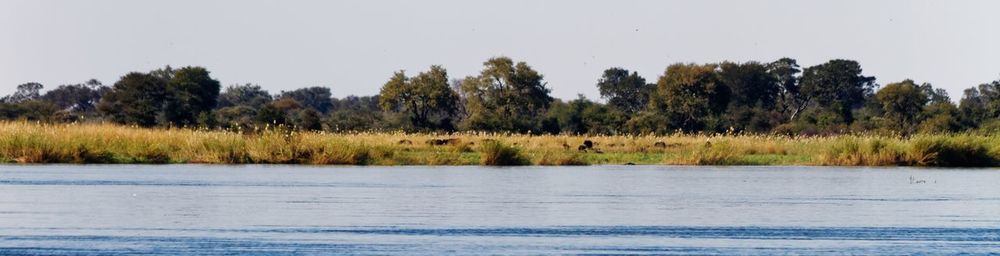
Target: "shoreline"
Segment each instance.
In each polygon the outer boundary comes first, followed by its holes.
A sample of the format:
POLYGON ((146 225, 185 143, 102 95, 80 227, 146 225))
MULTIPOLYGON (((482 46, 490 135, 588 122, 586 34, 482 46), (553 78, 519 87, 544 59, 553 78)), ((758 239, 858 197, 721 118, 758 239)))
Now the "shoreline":
POLYGON ((793 137, 773 135, 729 135, 595 136, 498 134, 480 133, 432 134, 384 133, 339 133, 305 132, 266 128, 252 133, 234 131, 179 129, 151 129, 105 124, 45 124, 21 122, 0 122, 0 162, 27 164, 268 164, 411 166, 496 166, 519 165, 568 166, 595 165, 621 165, 802 166, 916 166, 939 167, 1000 167, 1000 135, 971 134, 915 135, 907 138, 873 135, 842 135, 822 137, 793 137))

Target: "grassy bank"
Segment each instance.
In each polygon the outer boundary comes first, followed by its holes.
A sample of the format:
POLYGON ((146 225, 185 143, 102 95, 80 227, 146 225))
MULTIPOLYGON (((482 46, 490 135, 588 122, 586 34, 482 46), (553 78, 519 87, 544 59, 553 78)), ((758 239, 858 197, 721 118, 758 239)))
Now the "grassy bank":
POLYGON ((12 163, 211 163, 230 164, 253 163, 340 165, 533 165, 646 164, 690 165, 831 165, 856 166, 1000 166, 1000 135, 955 134, 951 135, 920 135, 907 138, 849 135, 830 137, 795 138, 780 136, 704 136, 700 135, 656 136, 600 136, 473 134, 452 134, 359 133, 341 134, 292 132, 275 129, 253 132, 217 131, 182 129, 147 129, 106 124, 42 124, 19 122, 2 122, 0 126, 0 161, 12 163))

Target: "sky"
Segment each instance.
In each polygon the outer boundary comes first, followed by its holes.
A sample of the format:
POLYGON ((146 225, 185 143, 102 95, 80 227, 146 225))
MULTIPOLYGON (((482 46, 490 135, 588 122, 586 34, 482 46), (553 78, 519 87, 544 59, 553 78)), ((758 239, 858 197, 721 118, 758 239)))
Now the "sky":
POLYGON ((427 70, 430 65, 443 65, 454 79, 478 74, 484 61, 498 55, 526 62, 542 74, 554 97, 569 99, 580 93, 594 100, 599 98, 595 84, 604 68, 621 67, 634 71, 654 83, 668 65, 681 62, 757 61, 768 62, 784 57, 796 58, 804 68, 838 58, 859 60, 866 75, 875 76, 880 85, 908 79, 946 89, 956 101, 963 89, 1000 78, 1000 1, 840 0, 770 0, 651 1, 623 0, 582 1, 536 0, 489 1, 461 0, 388 1, 204 0, 157 1, 145 0, 0 0, 0 94, 8 94, 24 82, 40 82, 50 89, 62 84, 80 83, 94 77, 109 86, 129 71, 150 71, 165 66, 204 66, 224 85, 255 83, 274 93, 310 86, 330 87, 335 97, 376 94, 395 71, 404 70, 411 74, 427 70))

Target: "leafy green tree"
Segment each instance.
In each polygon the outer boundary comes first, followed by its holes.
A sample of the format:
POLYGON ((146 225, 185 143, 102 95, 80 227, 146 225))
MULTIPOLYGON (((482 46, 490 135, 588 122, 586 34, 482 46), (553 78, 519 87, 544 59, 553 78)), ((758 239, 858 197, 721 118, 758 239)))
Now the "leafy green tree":
POLYGON ((655 84, 647 84, 645 79, 640 76, 635 72, 630 72, 625 69, 616 67, 605 70, 602 76, 598 81, 597 86, 602 97, 608 100, 608 104, 619 110, 626 115, 631 116, 643 110, 648 105, 649 97, 655 88, 655 84))
POLYGON ((986 103, 984 98, 983 98, 976 87, 965 89, 963 97, 960 101, 959 108, 959 121, 964 128, 976 128, 983 122, 987 115, 986 103))
MULTIPOLYGON (((693 132, 702 130, 714 116, 722 112, 729 102, 729 91, 720 81, 716 71, 718 66, 714 64, 699 65, 695 64, 675 64, 668 67, 657 83, 657 90, 650 102, 651 110, 663 116, 667 124, 656 124, 670 127, 666 130, 679 129, 684 132, 693 132)), ((664 129, 640 129, 661 131, 664 129)))
POLYGON ((272 119, 265 122, 255 122, 258 110, 272 102, 272 97, 267 91, 262 89, 259 85, 249 84, 243 85, 232 85, 227 87, 219 96, 216 114, 216 119, 221 126, 228 128, 233 128, 248 129, 255 123, 262 124, 267 123, 271 123, 272 119))
POLYGON ((929 97, 922 88, 914 83, 914 81, 908 79, 901 82, 888 84, 877 92, 875 98, 881 107, 886 126, 898 131, 906 133, 912 132, 916 126, 921 120, 923 109, 929 100, 929 97))
POLYGON ((167 84, 167 90, 168 96, 163 111, 164 116, 169 123, 176 125, 193 125, 198 123, 198 117, 203 113, 211 111, 216 105, 219 95, 220 83, 209 75, 209 71, 201 67, 183 67, 172 74, 167 84))
POLYGON ((217 110, 211 110, 207 111, 204 111, 198 114, 197 118, 196 123, 200 128, 215 128, 220 125, 216 111, 217 110))
POLYGON ((342 99, 333 99, 333 110, 329 115, 325 122, 327 127, 334 131, 372 131, 384 129, 387 125, 381 112, 379 104, 380 100, 378 95, 374 96, 367 96, 361 97, 353 96, 349 96, 342 99))
POLYGON ((290 97, 283 97, 271 102, 270 105, 283 112, 287 114, 301 109, 306 107, 298 101, 290 97))
POLYGON ((101 100, 98 106, 98 110, 115 122, 125 124, 131 124, 149 127, 157 124, 157 117, 161 111, 168 96, 167 85, 167 81, 159 77, 145 73, 134 72, 124 75, 101 100))
POLYGON ((828 118, 834 123, 844 123, 848 124, 854 121, 852 111, 863 106, 865 101, 872 93, 875 81, 874 77, 863 76, 861 67, 856 61, 837 59, 819 65, 810 67, 805 69, 801 78, 800 87, 801 93, 805 94, 819 111, 820 115, 829 114, 828 118))
POLYGON ((111 89, 95 79, 91 79, 85 83, 79 84, 61 85, 54 89, 44 94, 41 98, 56 105, 60 109, 82 113, 91 113, 96 111, 96 106, 100 101, 101 97, 111 89))
POLYGON ((420 73, 412 78, 408 78, 403 71, 396 72, 390 80, 383 86, 379 95, 380 105, 383 110, 395 113, 404 113, 410 121, 410 125, 419 130, 434 129, 452 125, 443 123, 451 121, 457 110, 458 94, 449 87, 447 74, 446 70, 438 66, 432 66, 429 71, 420 73))
POLYGON ((0 102, 0 119, 7 120, 17 120, 40 121, 50 122, 51 121, 62 121, 64 120, 59 120, 58 107, 49 102, 37 99, 35 99, 12 103, 0 102))
POLYGON ((552 134, 558 133, 575 134, 617 134, 622 132, 621 128, 627 120, 624 115, 615 108, 589 100, 582 95, 578 95, 578 98, 567 102, 556 100, 551 104, 543 124, 543 131, 552 134))
POLYGON ((985 104, 986 110, 986 118, 993 119, 1000 118, 1000 80, 999 80, 988 83, 980 84, 978 87, 979 93, 983 99, 985 104))
POLYGON ((541 118, 553 99, 549 94, 549 90, 542 81, 543 76, 523 62, 514 63, 509 57, 496 57, 484 62, 484 67, 479 76, 466 78, 463 82, 461 92, 466 103, 465 108, 468 115, 463 125, 467 130, 500 131, 512 131, 516 132, 539 131, 541 118))
POLYGON ((257 109, 252 107, 239 105, 240 106, 233 106, 220 108, 215 111, 215 118, 218 124, 225 128, 238 129, 246 129, 251 128, 255 121, 257 114, 257 109))
POLYGON ((295 125, 298 129, 309 131, 317 131, 322 130, 322 126, 321 115, 318 111, 311 108, 306 108, 296 112, 295 125))
POLYGON ((624 132, 631 134, 669 134, 679 130, 675 127, 671 126, 671 120, 668 120, 665 114, 655 111, 644 111, 627 120, 623 128, 624 132))
POLYGON ((924 94, 928 96, 929 103, 937 103, 952 102, 946 90, 939 88, 934 88, 930 83, 925 83, 920 85, 920 89, 922 90, 924 94))
POLYGON ((282 110, 277 107, 273 104, 268 104, 257 110, 255 118, 254 118, 256 123, 264 125, 283 125, 288 123, 286 113, 282 110))
POLYGON ((31 82, 19 85, 18 85, 16 90, 13 94, 3 97, 0 101, 7 103, 18 103, 26 101, 34 100, 39 98, 41 89, 44 87, 41 83, 31 82))
POLYGON ((553 134, 565 133, 568 134, 586 134, 588 130, 583 118, 583 110, 589 102, 584 102, 582 98, 576 100, 575 104, 561 101, 563 100, 556 99, 551 103, 542 125, 542 131, 546 133, 553 134))
POLYGON ((1000 118, 1000 80, 989 83, 985 83, 973 88, 966 89, 958 107, 960 115, 959 120, 963 127, 968 128, 976 128, 987 122, 1000 118))
POLYGON ((219 96, 217 107, 224 108, 222 107, 245 106, 255 108, 259 108, 266 104, 270 103, 272 99, 271 95, 265 90, 258 85, 252 84, 246 84, 242 85, 232 85, 227 87, 219 96))
POLYGON ((925 133, 942 133, 959 131, 962 127, 959 118, 959 111, 955 104, 949 101, 934 102, 932 99, 931 103, 924 108, 923 114, 926 118, 919 125, 918 131, 925 133))
POLYGON ((149 72, 149 74, 165 81, 170 81, 173 77, 177 70, 168 65, 163 68, 157 69, 149 72))
POLYGON ((730 91, 729 103, 722 117, 724 123, 722 128, 732 128, 738 131, 765 132, 784 121, 779 117, 779 109, 775 106, 778 102, 783 87, 776 78, 768 72, 767 66, 757 62, 737 63, 726 62, 721 64, 718 72, 720 81, 730 91))
POLYGON ((778 104, 781 114, 789 121, 794 120, 808 105, 811 100, 811 95, 801 93, 799 84, 800 78, 797 74, 801 73, 800 67, 795 59, 787 58, 783 58, 767 64, 767 71, 779 85, 780 91, 778 98, 778 104))
POLYGON ((328 113, 332 106, 331 97, 332 99, 332 94, 329 88, 323 87, 308 87, 306 88, 297 89, 292 91, 282 92, 278 98, 291 98, 298 102, 304 107, 312 108, 323 113, 328 113))

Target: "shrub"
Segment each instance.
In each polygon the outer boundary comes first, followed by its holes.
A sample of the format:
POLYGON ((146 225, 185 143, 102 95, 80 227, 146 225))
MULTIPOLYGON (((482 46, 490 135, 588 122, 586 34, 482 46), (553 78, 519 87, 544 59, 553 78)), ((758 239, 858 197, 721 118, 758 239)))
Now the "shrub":
POLYGON ((983 143, 972 138, 963 136, 959 137, 950 137, 933 136, 917 138, 913 141, 910 153, 910 157, 914 165, 923 166, 958 167, 978 167, 993 166, 997 164, 997 159, 990 155, 989 150, 983 143))
POLYGON ((483 143, 480 149, 481 157, 481 164, 489 166, 510 166, 529 165, 530 161, 522 154, 520 149, 515 147, 505 145, 501 143, 493 141, 488 141, 483 143))

